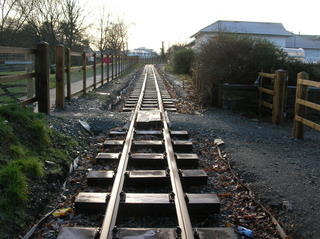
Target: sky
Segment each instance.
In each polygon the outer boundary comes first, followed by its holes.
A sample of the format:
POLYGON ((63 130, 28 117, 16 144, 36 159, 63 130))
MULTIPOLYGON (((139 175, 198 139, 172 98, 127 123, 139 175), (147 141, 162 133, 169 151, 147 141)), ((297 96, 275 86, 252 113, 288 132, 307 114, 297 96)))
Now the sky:
POLYGON ((161 42, 164 41, 166 48, 176 43, 187 43, 191 41, 191 36, 198 31, 218 20, 250 21, 269 22, 281 22, 287 30, 297 34, 301 34, 320 35, 320 0, 314 0, 244 0, 161 0, 157 1, 153 0, 79 0, 89 11, 87 22, 97 22, 102 8, 113 16, 123 18, 129 27, 129 49, 133 49, 139 47, 144 47, 151 48, 159 52, 161 47, 161 42))

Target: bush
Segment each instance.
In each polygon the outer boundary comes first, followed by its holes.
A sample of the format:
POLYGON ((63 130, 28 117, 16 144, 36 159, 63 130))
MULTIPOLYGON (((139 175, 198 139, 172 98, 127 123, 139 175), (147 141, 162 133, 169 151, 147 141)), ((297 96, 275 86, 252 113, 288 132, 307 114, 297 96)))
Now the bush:
POLYGON ((288 72, 289 85, 296 85, 296 81, 297 75, 298 73, 304 71, 310 74, 310 79, 319 81, 320 79, 320 64, 309 64, 294 60, 289 59, 283 66, 282 68, 288 71, 288 72))
POLYGON ((289 78, 289 84, 295 85, 296 74, 301 71, 308 71, 313 75, 317 75, 317 68, 311 65, 296 61, 291 58, 281 49, 266 40, 253 38, 231 34, 221 33, 217 37, 203 45, 197 50, 195 68, 197 75, 195 82, 199 91, 203 103, 218 105, 219 93, 219 85, 224 83, 245 84, 253 84, 257 78, 259 71, 271 73, 278 69, 288 70, 289 78))
POLYGON ((180 74, 189 74, 190 72, 191 66, 194 60, 194 53, 191 49, 187 48, 181 48, 174 52, 173 57, 173 69, 175 73, 180 74))

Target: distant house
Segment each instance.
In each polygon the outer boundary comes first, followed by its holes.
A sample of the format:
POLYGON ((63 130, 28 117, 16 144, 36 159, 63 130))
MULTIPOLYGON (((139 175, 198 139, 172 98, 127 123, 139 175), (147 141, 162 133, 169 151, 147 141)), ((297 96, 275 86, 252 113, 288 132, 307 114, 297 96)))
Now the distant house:
POLYGON ((306 61, 310 63, 320 63, 320 36, 310 35, 295 35, 286 39, 286 47, 289 48, 300 48, 304 50, 305 58, 306 61))
POLYGON ((216 36, 221 32, 238 34, 258 38, 265 39, 271 42, 285 51, 291 56, 297 59, 311 63, 320 63, 320 36, 306 35, 296 35, 291 32, 287 31, 281 23, 259 22, 237 21, 225 21, 219 20, 195 33, 192 37, 194 40, 194 48, 196 49, 216 36))
POLYGON ((144 47, 139 47, 141 48, 137 48, 133 50, 130 50, 128 53, 129 56, 138 56, 144 58, 149 58, 157 56, 157 54, 153 49, 149 49, 144 47))
POLYGON ((246 35, 252 37, 260 38, 268 40, 276 45, 280 47, 285 47, 287 38, 291 37, 294 34, 288 31, 287 31, 281 23, 252 22, 242 21, 216 21, 216 22, 202 29, 192 36, 195 38, 195 47, 197 48, 202 44, 213 38, 218 34, 222 32, 233 33, 237 34, 246 35))

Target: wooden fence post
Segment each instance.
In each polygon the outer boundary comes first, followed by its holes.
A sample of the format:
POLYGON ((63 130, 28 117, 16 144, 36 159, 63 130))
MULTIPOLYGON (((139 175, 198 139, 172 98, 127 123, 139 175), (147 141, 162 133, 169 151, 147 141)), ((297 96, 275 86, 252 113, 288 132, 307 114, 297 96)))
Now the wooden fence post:
POLYGON ((121 73, 119 71, 120 67, 119 69, 120 63, 120 57, 118 54, 117 59, 117 72, 116 76, 119 77, 119 73, 121 73))
POLYGON ((121 60, 120 55, 118 55, 117 59, 118 57, 118 59, 117 63, 118 61, 117 66, 117 77, 119 77, 120 73, 120 66, 121 62, 120 58, 121 60))
POLYGON ((93 64, 93 88, 96 89, 96 54, 94 51, 93 56, 93 61, 94 59, 93 64))
POLYGON ((36 95, 38 102, 38 111, 44 113, 49 114, 50 112, 50 101, 49 72, 50 68, 49 63, 49 44, 46 42, 40 42, 37 46, 37 53, 36 80, 36 95))
POLYGON ((128 57, 129 56, 125 55, 124 64, 124 70, 126 74, 128 71, 128 57))
POLYGON ((274 87, 273 103, 272 114, 272 123, 276 124, 280 124, 282 122, 284 109, 285 105, 285 99, 287 88, 286 90, 287 83, 286 85, 287 76, 287 72, 284 70, 278 70, 275 72, 274 87))
POLYGON ((87 92, 86 76, 87 75, 86 72, 86 54, 85 50, 82 54, 83 70, 82 68, 83 72, 83 94, 86 94, 87 92))
MULTIPOLYGON (((27 97, 28 99, 33 97, 34 95, 34 82, 33 78, 29 78, 28 80, 27 78, 27 97)), ((27 54, 26 57, 26 61, 27 61, 31 62, 31 64, 28 64, 26 67, 26 72, 31 73, 33 71, 32 66, 32 55, 31 54, 27 54)))
POLYGON ((131 66, 131 59, 129 55, 127 58, 127 72, 131 66))
POLYGON ((117 78, 118 74, 118 57, 119 56, 115 55, 115 78, 117 78))
POLYGON ((121 55, 119 55, 118 58, 118 78, 121 74, 121 55))
POLYGON ((115 56, 111 55, 111 65, 112 63, 111 68, 111 75, 112 73, 111 80, 115 79, 114 78, 114 57, 115 56))
POLYGON ((56 46, 56 108, 59 109, 63 109, 64 107, 65 92, 64 75, 64 68, 65 70, 64 63, 64 45, 61 44, 56 46))
POLYGON ((120 55, 120 64, 121 62, 120 67, 120 73, 122 76, 123 72, 123 55, 120 55))
POLYGON ((104 69, 103 62, 104 64, 103 58, 103 54, 101 51, 101 85, 103 85, 104 81, 104 69))
POLYGON ((123 73, 123 55, 120 55, 120 63, 121 61, 120 68, 120 72, 122 76, 123 73))
POLYGON ((122 75, 123 71, 123 57, 124 56, 120 55, 120 75, 122 75))
POLYGON ((309 80, 309 74, 305 72, 301 72, 297 74, 297 78, 296 95, 295 112, 294 116, 293 135, 294 137, 299 139, 303 139, 304 135, 304 130, 303 123, 300 122, 294 119, 298 116, 305 117, 305 113, 306 109, 305 106, 302 105, 297 103, 297 99, 302 99, 306 100, 308 92, 307 93, 308 88, 307 86, 300 84, 299 83, 299 79, 304 80, 309 80))
POLYGON ((111 62, 110 64, 111 59, 110 55, 107 55, 108 60, 107 67, 107 80, 108 84, 110 80, 110 66, 111 62))
POLYGON ((71 60, 70 49, 68 48, 66 48, 66 73, 67 89, 67 99, 70 100, 71 100, 71 60))

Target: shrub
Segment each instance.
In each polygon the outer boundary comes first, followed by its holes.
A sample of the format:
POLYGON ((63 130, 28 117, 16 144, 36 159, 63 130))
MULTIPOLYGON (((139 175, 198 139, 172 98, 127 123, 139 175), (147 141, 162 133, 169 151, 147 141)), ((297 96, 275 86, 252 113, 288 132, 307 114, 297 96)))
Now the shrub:
POLYGON ((283 69, 288 71, 289 81, 289 85, 296 85, 296 76, 298 72, 304 71, 309 72, 312 79, 320 79, 319 65, 302 63, 289 57, 284 51, 266 40, 253 38, 244 36, 226 33, 221 33, 210 41, 204 44, 197 50, 195 64, 196 77, 194 79, 201 97, 203 103, 217 105, 219 97, 219 85, 223 83, 246 84, 253 84, 257 77, 259 71, 271 73, 278 69, 283 69))
POLYGON ((193 62, 194 58, 194 51, 188 48, 181 48, 174 52, 173 57, 173 69, 175 73, 180 74, 189 74, 190 72, 191 66, 193 62))
POLYGON ((221 33, 212 40, 201 46, 196 55, 196 66, 198 70, 198 80, 197 85, 203 102, 210 104, 217 104, 219 92, 218 87, 222 83, 253 84, 257 77, 258 71, 271 72, 282 67, 288 59, 288 57, 286 53, 271 43, 269 41, 231 34, 221 33))
POLYGON ((286 62, 287 57, 286 53, 269 42, 265 40, 251 38, 242 36, 225 34, 222 34, 217 36, 214 40, 210 41, 206 44, 203 44, 197 55, 197 65, 200 66, 200 70, 206 75, 209 74, 213 81, 220 82, 249 84, 253 83, 257 75, 257 71, 264 71, 269 72, 271 69, 275 69, 282 65, 286 62))
POLYGON ((178 74, 189 74, 191 69, 191 67, 194 61, 194 54, 193 50, 188 47, 184 44, 175 44, 168 49, 166 53, 166 58, 168 59, 168 63, 166 67, 167 69, 168 70, 178 74))
POLYGON ((288 71, 289 86, 290 85, 296 85, 296 78, 298 73, 304 71, 310 74, 310 79, 315 80, 320 80, 320 64, 309 64, 294 60, 289 59, 283 66, 282 68, 288 71))

